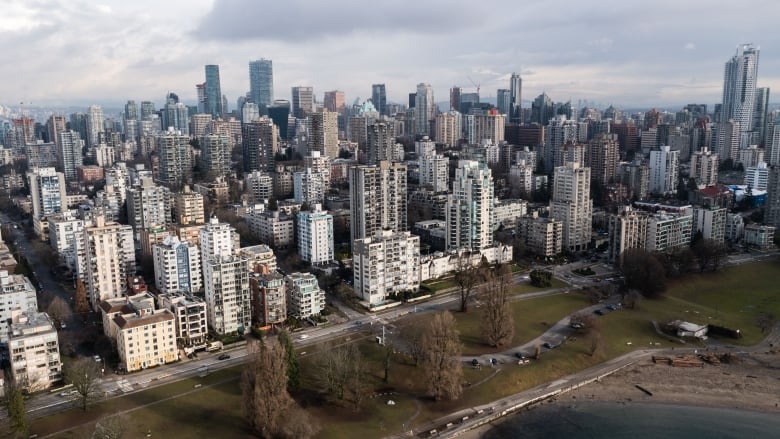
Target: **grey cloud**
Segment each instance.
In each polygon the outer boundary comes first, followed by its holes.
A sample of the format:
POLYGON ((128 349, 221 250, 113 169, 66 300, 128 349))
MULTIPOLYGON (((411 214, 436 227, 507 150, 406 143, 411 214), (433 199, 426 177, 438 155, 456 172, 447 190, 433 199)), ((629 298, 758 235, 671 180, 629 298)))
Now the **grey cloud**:
POLYGON ((273 2, 260 2, 252 0, 217 0, 210 12, 203 17, 194 33, 196 37, 205 40, 250 40, 255 39, 289 41, 315 41, 324 37, 348 35, 358 32, 376 33, 408 32, 425 34, 462 31, 480 23, 480 14, 474 14, 475 4, 466 0, 384 1, 371 2, 360 0, 326 1, 292 0, 273 2))

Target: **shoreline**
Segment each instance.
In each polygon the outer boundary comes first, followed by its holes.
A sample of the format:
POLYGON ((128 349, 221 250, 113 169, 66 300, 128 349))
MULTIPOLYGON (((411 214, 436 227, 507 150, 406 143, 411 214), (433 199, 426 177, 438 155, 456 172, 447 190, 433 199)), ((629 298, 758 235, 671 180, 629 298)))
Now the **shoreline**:
POLYGON ((459 437, 470 439, 477 439, 495 426, 508 421, 538 407, 552 404, 562 408, 575 407, 579 404, 599 403, 628 405, 645 404, 728 409, 767 413, 780 413, 780 352, 755 352, 740 356, 739 362, 716 365, 705 364, 701 367, 674 367, 669 365, 655 364, 649 360, 642 361, 595 382, 548 400, 542 401, 516 413, 462 433, 459 437), (637 385, 649 390, 653 395, 648 395, 637 389, 637 385))

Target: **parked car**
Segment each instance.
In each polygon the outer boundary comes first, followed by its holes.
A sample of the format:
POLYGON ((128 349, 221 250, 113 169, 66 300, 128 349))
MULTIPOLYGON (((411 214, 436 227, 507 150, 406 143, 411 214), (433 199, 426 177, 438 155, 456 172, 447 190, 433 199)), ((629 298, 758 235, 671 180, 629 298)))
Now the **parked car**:
POLYGON ((554 349, 554 347, 551 343, 547 342, 544 342, 542 346, 547 349, 554 349))
POLYGON ((604 315, 604 313, 602 309, 598 309, 594 311, 594 314, 599 315, 604 315))
POLYGON ((221 354, 218 358, 218 360, 225 360, 230 358, 230 355, 228 354, 221 354))
POLYGON ((479 366, 479 362, 478 359, 474 358, 471 363, 473 365, 471 366, 477 367, 479 366))

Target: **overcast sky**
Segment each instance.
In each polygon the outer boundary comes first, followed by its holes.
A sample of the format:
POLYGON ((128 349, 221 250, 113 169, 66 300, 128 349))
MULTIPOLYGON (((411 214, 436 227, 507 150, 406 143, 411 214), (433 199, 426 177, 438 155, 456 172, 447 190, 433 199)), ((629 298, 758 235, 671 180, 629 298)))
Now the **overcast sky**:
POLYGON ((761 47, 758 85, 772 87, 771 102, 778 102, 775 93, 780 93, 780 4, 777 0, 703 1, 684 0, 571 2, 533 1, 400 0, 390 1, 340 0, 157 0, 109 1, 75 0, 3 0, 0 10, 0 40, 3 60, 0 64, 0 103, 13 106, 23 101, 38 105, 80 105, 148 100, 160 105, 168 91, 176 92, 185 103, 195 103, 195 84, 204 81, 204 64, 220 64, 222 90, 233 110, 237 97, 248 92, 248 61, 260 58, 273 59, 275 98, 289 99, 292 85, 313 85, 319 102, 325 90, 344 90, 348 102, 369 97, 372 83, 386 83, 388 100, 403 103, 419 82, 432 83, 436 102, 447 101, 449 88, 457 83, 466 92, 475 91, 470 79, 481 84, 482 97, 495 96, 497 88, 507 88, 511 71, 522 72, 524 102, 545 91, 556 101, 587 99, 593 102, 632 107, 655 106, 672 109, 691 102, 712 104, 720 101, 724 64, 739 43, 751 42, 761 47))

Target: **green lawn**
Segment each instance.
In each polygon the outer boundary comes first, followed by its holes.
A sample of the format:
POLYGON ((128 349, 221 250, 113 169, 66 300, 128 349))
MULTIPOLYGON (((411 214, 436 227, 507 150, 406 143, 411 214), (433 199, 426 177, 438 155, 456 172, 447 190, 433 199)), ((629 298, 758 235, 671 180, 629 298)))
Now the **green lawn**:
POLYGON ((425 281, 421 283, 421 288, 430 291, 431 293, 435 293, 444 290, 456 287, 457 286, 454 281, 452 277, 448 277, 448 278, 425 281))
MULTIPOLYGON (((569 293, 516 301, 510 303, 515 325, 515 331, 513 340, 509 346, 515 346, 529 341, 545 332, 552 325, 567 315, 588 305, 584 296, 577 293, 569 293)), ((484 336, 482 330, 483 309, 472 306, 467 313, 454 312, 457 321, 460 337, 464 347, 464 355, 478 355, 503 351, 507 347, 495 348, 485 345, 484 336)))
POLYGON ((530 284, 530 282, 515 286, 512 289, 512 295, 523 294, 542 291, 552 289, 564 288, 569 285, 567 283, 561 280, 556 278, 551 278, 551 286, 547 287, 537 287, 530 284))

